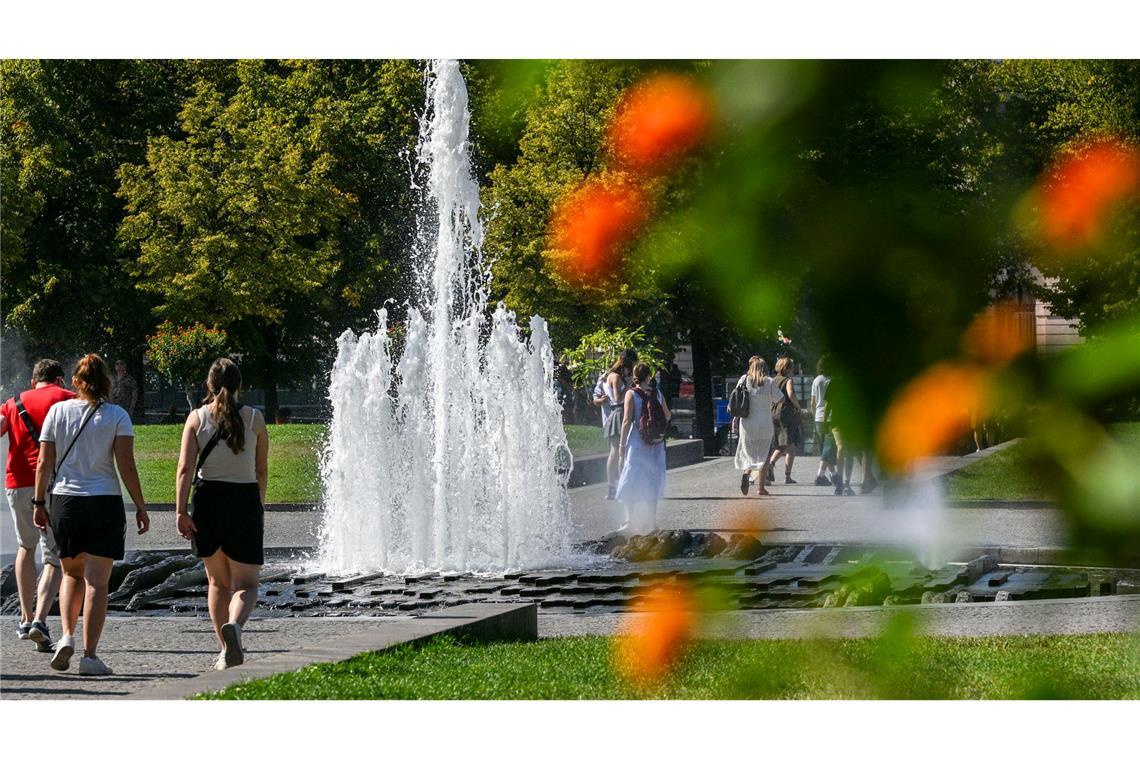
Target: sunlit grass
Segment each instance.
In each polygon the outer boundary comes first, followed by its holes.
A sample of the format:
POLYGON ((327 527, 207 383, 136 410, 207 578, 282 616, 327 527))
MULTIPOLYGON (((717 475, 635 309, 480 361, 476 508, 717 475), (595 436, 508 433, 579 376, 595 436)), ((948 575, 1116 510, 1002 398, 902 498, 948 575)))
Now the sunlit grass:
MULTIPOLYGON (((1033 501, 1047 499, 1049 495, 1045 489, 1043 480, 1030 465, 1028 450, 1023 442, 989 455, 983 459, 953 473, 946 478, 946 492, 948 498, 956 500, 988 500, 1033 501)), ((1109 431, 1122 447, 1133 455, 1133 461, 1140 461, 1140 423, 1125 423, 1110 426, 1109 431)))
MULTIPOLYGON (((318 456, 326 431, 325 425, 305 424, 269 425, 270 443, 270 476, 267 497, 268 503, 314 502, 320 499, 318 456)), ((182 429, 179 425, 140 425, 135 428, 135 453, 144 493, 149 502, 170 503, 175 500, 175 476, 182 429)), ((566 425, 567 442, 575 456, 605 453, 607 449, 600 426, 566 425)))
POLYGON ((626 681, 614 667, 611 639, 604 637, 561 638, 509 644, 465 644, 442 638, 419 648, 407 646, 386 652, 364 654, 341 663, 310 666, 301 670, 235 686, 204 697, 215 699, 626 699, 646 697, 668 699, 866 699, 883 698, 1012 699, 1027 698, 1134 699, 1140 697, 1140 666, 1137 637, 1119 634, 1091 635, 837 640, 833 641, 702 641, 693 646, 670 675, 648 690, 626 681))

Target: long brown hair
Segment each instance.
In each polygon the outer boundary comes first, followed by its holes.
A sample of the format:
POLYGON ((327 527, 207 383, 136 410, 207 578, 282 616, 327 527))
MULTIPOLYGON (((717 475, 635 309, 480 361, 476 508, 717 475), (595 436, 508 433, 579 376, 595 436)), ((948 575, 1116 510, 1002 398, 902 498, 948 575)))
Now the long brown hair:
POLYGON ((112 385, 112 379, 105 363, 101 356, 95 353, 89 353, 78 361, 73 372, 72 383, 78 395, 89 403, 94 403, 105 399, 110 396, 112 385))
POLYGON ((209 394, 206 400, 207 404, 214 403, 213 419, 222 431, 228 446, 236 454, 244 450, 244 425, 240 415, 237 395, 240 390, 242 381, 240 370, 234 362, 227 358, 219 358, 212 363, 209 369, 206 383, 209 394))

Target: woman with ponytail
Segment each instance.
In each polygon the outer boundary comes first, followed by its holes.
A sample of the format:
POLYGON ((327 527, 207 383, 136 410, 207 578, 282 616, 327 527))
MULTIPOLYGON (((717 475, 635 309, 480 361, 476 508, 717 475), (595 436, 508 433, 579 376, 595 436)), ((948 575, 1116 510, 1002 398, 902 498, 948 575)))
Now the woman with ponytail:
POLYGON ((264 418, 255 408, 242 406, 237 399, 241 386, 241 372, 233 361, 222 357, 211 364, 206 381, 208 394, 205 405, 189 413, 183 432, 177 476, 176 520, 178 532, 192 543, 196 556, 202 557, 208 578, 208 608, 221 651, 214 664, 218 671, 244 662, 240 631, 257 604, 259 571, 263 562, 263 510, 268 478, 268 436, 264 418))

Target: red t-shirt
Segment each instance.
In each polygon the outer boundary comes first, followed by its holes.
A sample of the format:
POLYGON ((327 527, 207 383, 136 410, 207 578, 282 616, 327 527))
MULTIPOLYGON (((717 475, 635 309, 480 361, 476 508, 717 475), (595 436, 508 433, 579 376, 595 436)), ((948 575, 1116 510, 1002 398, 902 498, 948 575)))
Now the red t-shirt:
MULTIPOLYGON (((6 488, 15 488, 34 487, 38 450, 12 399, 7 399, 0 408, 0 412, 7 421, 7 432, 9 439, 9 446, 5 484, 6 488)), ((41 429, 49 409, 57 402, 75 398, 76 394, 69 390, 53 384, 23 392, 19 397, 36 426, 37 430, 41 429)))

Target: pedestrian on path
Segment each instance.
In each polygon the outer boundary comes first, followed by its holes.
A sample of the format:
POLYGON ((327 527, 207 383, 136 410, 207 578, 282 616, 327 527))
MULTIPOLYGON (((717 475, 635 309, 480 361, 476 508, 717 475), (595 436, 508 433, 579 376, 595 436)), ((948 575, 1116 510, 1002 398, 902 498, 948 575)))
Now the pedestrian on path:
POLYGON ((20 639, 34 641, 39 652, 51 652, 53 644, 46 618, 59 590, 61 575, 55 538, 50 529, 41 533, 33 523, 34 508, 35 476, 40 447, 39 434, 49 410, 54 404, 75 398, 75 394, 63 387, 64 371, 57 361, 42 358, 34 365, 31 378, 32 388, 6 401, 0 408, 0 435, 9 435, 9 447, 5 482, 6 494, 15 529, 18 544, 15 563, 15 572, 20 608, 20 619, 17 632, 20 639), (43 567, 37 586, 35 555, 37 544, 40 548, 43 567))
POLYGON ((802 444, 802 423, 800 415, 800 406, 793 387, 794 362, 790 357, 784 356, 777 361, 774 381, 782 396, 772 407, 772 415, 775 432, 774 449, 768 466, 773 470, 782 457, 787 456, 784 484, 794 484, 797 482, 790 476, 797 451, 802 444))
POLYGON ((61 637, 56 644, 50 667, 56 670, 68 670, 75 647, 75 632, 81 605, 83 613, 83 654, 79 667, 80 675, 109 675, 113 672, 96 654, 106 617, 109 579, 114 561, 124 557, 126 524, 120 477, 136 507, 135 522, 140 535, 149 530, 149 520, 133 453, 134 430, 126 410, 108 401, 113 383, 105 363, 98 354, 87 354, 77 364, 71 380, 79 398, 56 403, 48 410, 40 436, 40 452, 35 479, 34 522, 45 534, 50 527, 45 498, 51 492, 50 529, 55 535, 64 576, 60 589, 61 637))
POLYGON ((836 446, 827 421, 827 394, 831 379, 827 369, 828 357, 824 354, 817 362, 817 375, 812 382, 810 409, 813 413, 817 446, 820 456, 820 461, 815 482, 817 486, 833 486, 836 469, 836 446), (832 477, 826 476, 829 470, 832 477))
POLYGON ((241 633, 257 602, 260 570, 263 564, 264 506, 268 479, 268 435, 264 417, 255 408, 241 405, 238 400, 242 382, 240 370, 232 360, 222 358, 215 360, 208 371, 206 404, 188 414, 184 428, 176 480, 176 525, 181 537, 191 541, 196 556, 203 558, 208 580, 208 609, 220 649, 214 668, 221 670, 244 663, 241 633))
POLYGON ((633 370, 634 386, 626 392, 621 432, 622 469, 615 496, 625 507, 625 520, 619 531, 635 535, 645 535, 656 530, 656 504, 664 495, 666 476, 666 456, 664 438, 671 412, 660 389, 650 389, 650 367, 644 363, 638 363, 633 370))
POLYGON ((738 381, 737 388, 743 386, 748 396, 748 415, 740 417, 734 416, 732 425, 740 438, 735 457, 735 468, 741 472, 740 488, 743 495, 748 494, 751 473, 755 471, 759 473, 757 480, 757 496, 770 495, 765 487, 768 465, 769 448, 774 434, 774 428, 771 407, 782 395, 769 375, 767 363, 761 356, 753 356, 750 360, 748 370, 738 381))
POLYGON ((607 500, 614 500, 620 470, 621 450, 621 434, 625 397, 630 387, 632 372, 638 356, 634 349, 627 349, 599 379, 595 386, 593 400, 595 404, 601 407, 603 437, 607 439, 609 451, 607 461, 607 500))

